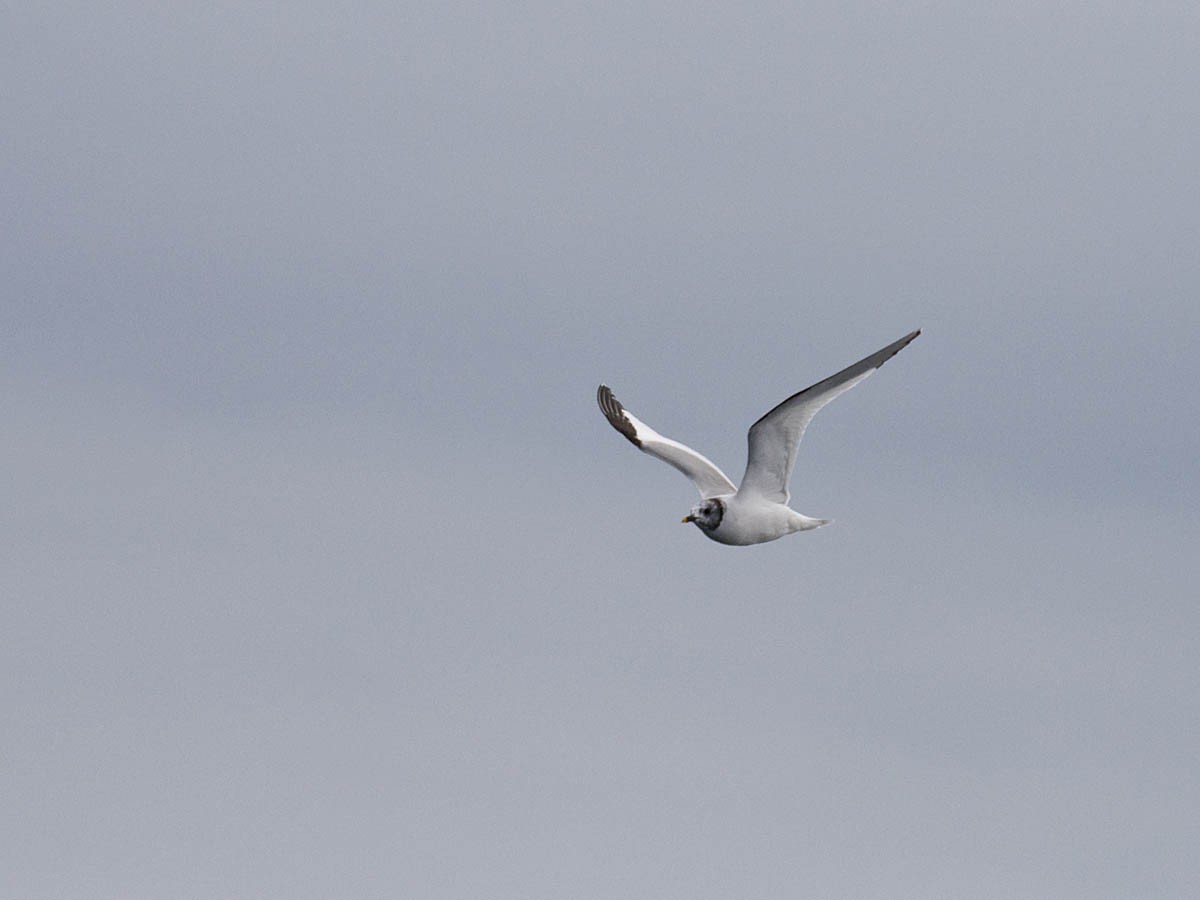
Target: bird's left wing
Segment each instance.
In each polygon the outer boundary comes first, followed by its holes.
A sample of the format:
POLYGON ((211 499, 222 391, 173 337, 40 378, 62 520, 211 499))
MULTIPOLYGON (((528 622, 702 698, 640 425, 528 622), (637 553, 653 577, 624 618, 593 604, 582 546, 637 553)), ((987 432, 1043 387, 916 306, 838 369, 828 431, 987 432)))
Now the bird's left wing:
POLYGON ((693 481, 703 499, 734 493, 737 489, 724 473, 708 459, 685 445, 662 436, 628 412, 612 393, 608 386, 601 384, 598 389, 597 398, 599 406, 611 425, 641 450, 664 461, 684 474, 693 481))
POLYGON ((750 429, 748 435, 748 463, 740 488, 742 494, 756 494, 769 500, 786 504, 790 498, 788 486, 799 443, 810 421, 822 407, 866 378, 920 334, 917 330, 837 373, 789 397, 759 419, 750 429))

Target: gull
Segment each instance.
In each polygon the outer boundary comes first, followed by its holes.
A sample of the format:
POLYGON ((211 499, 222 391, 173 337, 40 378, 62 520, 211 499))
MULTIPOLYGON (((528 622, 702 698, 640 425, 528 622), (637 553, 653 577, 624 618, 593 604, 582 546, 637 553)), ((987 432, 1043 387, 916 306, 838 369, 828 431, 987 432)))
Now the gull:
POLYGON ((638 448, 674 467, 693 481, 702 499, 681 521, 694 523, 708 538, 727 545, 748 545, 772 541, 795 532, 815 529, 832 521, 803 515, 788 507, 790 496, 788 487, 799 444, 810 421, 821 408, 868 377, 921 333, 918 329, 843 370, 787 398, 755 422, 748 431, 748 463, 739 489, 714 463, 688 446, 661 435, 625 409, 606 384, 598 386, 597 401, 608 422, 638 448))

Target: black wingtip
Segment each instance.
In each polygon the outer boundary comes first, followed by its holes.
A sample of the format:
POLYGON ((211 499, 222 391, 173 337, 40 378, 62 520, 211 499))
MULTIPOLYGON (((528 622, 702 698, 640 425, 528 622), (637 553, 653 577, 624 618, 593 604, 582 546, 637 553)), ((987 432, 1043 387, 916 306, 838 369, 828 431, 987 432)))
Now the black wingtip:
POLYGON ((922 329, 916 329, 888 346, 885 350, 893 348, 897 348, 896 353, 900 349, 902 349, 922 334, 922 329))
POLYGON ((637 447, 641 448, 642 444, 633 425, 627 418, 623 407, 606 384, 601 384, 597 391, 597 402, 604 415, 611 425, 637 447))
MULTIPOLYGON (((875 354, 874 357, 873 368, 879 368, 889 360, 921 334, 921 329, 917 329, 875 354)), ((866 359, 871 360, 871 356, 866 359)))

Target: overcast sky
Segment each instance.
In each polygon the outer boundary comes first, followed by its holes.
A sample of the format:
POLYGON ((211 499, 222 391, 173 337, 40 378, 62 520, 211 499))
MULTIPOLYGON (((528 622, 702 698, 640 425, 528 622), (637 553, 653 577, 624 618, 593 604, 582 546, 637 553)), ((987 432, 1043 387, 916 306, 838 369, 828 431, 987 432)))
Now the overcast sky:
POLYGON ((0 499, 0 896, 37 898, 464 898, 1193 898, 1200 895, 1198 473, 1200 454, 1200 18, 1193 3, 440 3, 8 3, 0 14, 0 405, 4 492, 0 499), (594 403, 601 380, 643 419, 741 477, 747 426, 775 402, 919 327, 923 336, 814 421, 792 479, 793 506, 834 525, 749 549, 719 546, 678 521, 696 499, 690 484, 612 432, 594 403))

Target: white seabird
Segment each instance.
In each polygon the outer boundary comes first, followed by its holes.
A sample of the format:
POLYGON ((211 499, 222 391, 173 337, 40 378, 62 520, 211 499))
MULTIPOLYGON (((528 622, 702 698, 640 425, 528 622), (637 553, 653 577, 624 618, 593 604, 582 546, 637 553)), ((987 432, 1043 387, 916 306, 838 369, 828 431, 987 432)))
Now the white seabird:
POLYGON ((597 403, 612 426, 641 450, 660 459, 682 472, 694 482, 703 500, 681 521, 695 523, 706 536, 723 544, 746 545, 775 540, 790 533, 817 528, 831 521, 802 515, 787 507, 790 498, 788 486, 799 443, 809 422, 822 407, 869 376, 920 334, 919 329, 843 370, 787 398, 752 425, 748 433, 748 461, 740 488, 736 487, 716 465, 695 450, 661 435, 627 411, 604 383, 598 387, 597 403))

